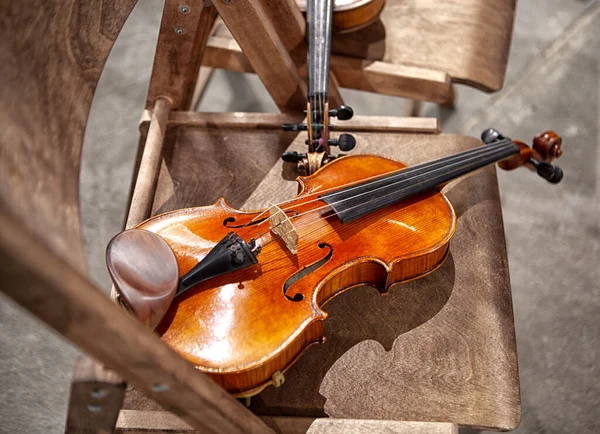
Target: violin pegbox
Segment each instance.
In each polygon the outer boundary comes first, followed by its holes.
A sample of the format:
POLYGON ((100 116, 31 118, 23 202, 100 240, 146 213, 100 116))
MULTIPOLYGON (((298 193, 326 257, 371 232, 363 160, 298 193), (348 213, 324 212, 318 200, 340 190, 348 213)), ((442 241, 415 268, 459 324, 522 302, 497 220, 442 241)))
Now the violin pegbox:
POLYGON ((305 131, 309 132, 308 138, 305 142, 309 148, 307 153, 289 152, 283 152, 282 157, 283 161, 297 164, 297 168, 300 174, 305 175, 310 175, 327 163, 346 154, 340 154, 336 156, 330 154, 330 147, 337 147, 343 152, 351 151, 356 145, 356 140, 354 136, 350 134, 344 133, 337 138, 329 138, 329 131, 335 130, 335 125, 329 123, 329 118, 335 117, 341 121, 350 120, 354 114, 353 108, 341 104, 337 109, 326 109, 327 116, 320 112, 315 113, 309 103, 304 113, 307 117, 308 123, 283 124, 281 128, 285 131, 291 131, 298 132, 305 131), (308 118, 313 119, 312 123, 308 118))
POLYGON ((481 140, 488 145, 493 145, 501 141, 510 140, 520 148, 520 152, 498 163, 499 167, 505 170, 512 170, 524 165, 551 183, 559 183, 563 177, 563 172, 561 168, 550 163, 562 155, 562 138, 553 131, 547 131, 536 135, 533 140, 533 144, 532 148, 523 142, 511 139, 502 135, 498 130, 491 128, 484 131, 481 136, 481 140))
POLYGON ((540 133, 535 136, 533 140, 533 148, 545 162, 551 162, 562 155, 562 138, 553 131, 545 131, 547 132, 540 133))

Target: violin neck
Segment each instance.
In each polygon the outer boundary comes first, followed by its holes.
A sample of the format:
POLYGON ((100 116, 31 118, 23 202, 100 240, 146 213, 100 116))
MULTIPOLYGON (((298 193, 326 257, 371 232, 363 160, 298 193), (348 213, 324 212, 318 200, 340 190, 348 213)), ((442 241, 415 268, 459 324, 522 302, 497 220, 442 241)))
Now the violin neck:
POLYGON ((486 145, 436 160, 390 173, 381 177, 343 188, 334 192, 323 194, 318 197, 331 207, 343 223, 350 221, 390 205, 419 194, 432 191, 452 180, 485 166, 502 160, 520 152, 520 147, 508 139, 503 139, 491 145, 486 145))
POLYGON ((307 115, 309 119, 309 151, 314 152, 320 138, 324 140, 324 146, 327 146, 328 132, 328 112, 328 88, 329 66, 331 47, 332 20, 334 0, 307 0, 308 53, 308 98, 307 115))

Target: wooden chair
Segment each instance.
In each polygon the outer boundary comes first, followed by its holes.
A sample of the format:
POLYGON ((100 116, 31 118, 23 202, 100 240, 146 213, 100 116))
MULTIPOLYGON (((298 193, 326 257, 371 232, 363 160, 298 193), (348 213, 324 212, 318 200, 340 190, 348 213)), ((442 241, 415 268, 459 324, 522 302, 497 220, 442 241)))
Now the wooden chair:
MULTIPOLYGON (((8 18, 0 43, 0 57, 12 68, 4 75, 0 137, 0 260, 1 290, 112 371, 87 358, 78 364, 74 377, 67 431, 172 432, 316 432, 456 432, 457 425, 509 430, 519 425, 519 388, 512 307, 495 169, 487 168, 450 185, 446 190, 459 215, 458 229, 451 245, 451 257, 439 271, 419 281, 399 287, 383 298, 368 289, 352 291, 328 304, 328 344, 309 350, 287 374, 285 387, 267 389, 253 401, 251 413, 109 300, 87 279, 80 231, 78 189, 81 145, 92 96, 106 57, 135 1, 75 2, 38 2, 29 8, 8 4, 0 10, 8 18), (131 386, 123 401, 123 376, 131 386)), ((295 191, 293 177, 278 159, 283 149, 301 149, 303 137, 280 130, 280 124, 298 119, 294 114, 217 114, 186 112, 193 94, 202 52, 216 11, 199 0, 188 0, 186 12, 177 1, 166 0, 147 106, 149 120, 142 122, 143 144, 127 227, 135 224, 153 213, 207 203, 225 195, 233 206, 279 200, 295 191), (238 151, 252 149, 253 170, 244 170, 249 155, 238 151), (229 182, 214 176, 198 178, 199 173, 217 173, 229 182)), ((376 152, 398 157, 410 164, 478 145, 478 140, 468 137, 440 134, 437 119, 358 117, 343 126, 357 137, 360 152, 376 152)), ((293 54, 275 29, 275 20, 259 20, 274 10, 301 26, 297 13, 286 1, 269 10, 270 0, 213 4, 229 27, 243 19, 256 21, 256 32, 282 79, 266 86, 281 110, 290 111, 304 98, 305 85, 293 54)), ((241 45, 261 79, 272 74, 262 56, 254 56, 241 45)))
MULTIPOLYGON (((453 83, 465 84, 487 92, 494 92, 501 88, 504 80, 511 39, 516 0, 477 0, 459 1, 411 0, 387 0, 380 20, 359 31, 335 35, 332 44, 331 68, 337 84, 341 87, 403 97, 419 101, 429 101, 447 105, 453 104, 454 97, 453 83)), ((235 28, 230 30, 219 20, 208 40, 203 60, 203 78, 207 78, 210 68, 219 68, 241 72, 254 72, 253 65, 239 48, 249 44, 248 34, 235 28)), ((202 91, 200 86, 193 97, 196 104, 202 91)), ((268 90, 270 77, 261 76, 268 90)), ((282 34, 288 38, 284 24, 282 34)))

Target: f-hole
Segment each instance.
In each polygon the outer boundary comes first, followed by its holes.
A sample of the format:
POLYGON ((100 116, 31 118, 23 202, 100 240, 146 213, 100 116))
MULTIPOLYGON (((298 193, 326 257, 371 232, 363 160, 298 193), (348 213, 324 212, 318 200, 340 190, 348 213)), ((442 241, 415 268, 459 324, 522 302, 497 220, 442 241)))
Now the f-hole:
POLYGON ((311 273, 321 267, 330 260, 333 254, 333 248, 327 243, 322 242, 317 245, 321 249, 328 248, 328 252, 323 258, 316 262, 310 265, 305 267, 288 278, 284 285, 283 289, 283 293, 286 298, 291 301, 295 302, 299 302, 304 299, 304 295, 300 293, 297 293, 291 296, 287 293, 288 289, 295 283, 307 275, 311 273))
MULTIPOLYGON (((236 222, 236 218, 231 216, 226 218, 225 218, 223 222, 223 226, 236 229, 238 228, 242 228, 259 224, 263 222, 269 218, 268 216, 251 222, 252 223, 241 224, 235 225, 232 223, 236 222)), ((299 212, 295 210, 288 210, 284 212, 288 217, 292 218, 299 214, 299 212)))

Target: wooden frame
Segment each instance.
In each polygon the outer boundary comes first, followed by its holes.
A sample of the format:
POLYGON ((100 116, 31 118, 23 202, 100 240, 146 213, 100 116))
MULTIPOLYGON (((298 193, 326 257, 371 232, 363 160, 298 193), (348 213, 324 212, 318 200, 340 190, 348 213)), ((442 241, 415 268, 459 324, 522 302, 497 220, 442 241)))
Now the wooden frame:
MULTIPOLYGON (((311 432, 347 432, 351 428, 410 433, 431 432, 456 432, 456 424, 327 420, 314 422, 312 418, 257 418, 104 296, 85 276, 77 210, 78 158, 91 97, 104 62, 120 27, 136 1, 74 2, 39 2, 32 9, 7 4, 13 17, 11 33, 2 39, 0 53, 9 53, 15 61, 15 70, 26 75, 8 77, 7 107, 14 109, 10 128, 2 128, 2 144, 24 141, 24 146, 13 147, 16 162, 35 169, 36 162, 45 161, 39 175, 50 188, 39 192, 37 178, 13 171, 7 189, 1 189, 0 240, 0 270, 3 276, 1 290, 114 372, 89 359, 81 359, 75 370, 68 424, 68 432, 111 431, 115 423, 122 430, 146 429, 127 412, 117 415, 125 386, 118 373, 166 409, 200 432, 302 432, 310 425, 311 432), (54 49, 62 75, 46 74, 44 51, 54 49), (14 35, 24 32, 35 42, 31 58, 15 40, 14 35), (52 18, 52 34, 29 15, 37 10, 52 18), (43 92, 59 87, 67 104, 61 105, 43 92), (27 104, 48 103, 48 111, 29 110, 27 104), (64 169, 61 177, 47 167, 64 169), (80 28, 100 29, 90 35, 80 28), (56 125, 70 127, 64 135, 56 125), (34 131, 29 135, 18 135, 19 131, 34 131), (102 417, 91 417, 97 408, 102 417), (78 54, 94 52, 89 58, 78 54), (29 85, 22 95, 23 82, 29 85)), ((143 146, 126 227, 131 227, 151 213, 167 127, 216 124, 228 129, 245 128, 276 129, 283 119, 298 119, 293 115, 248 115, 198 114, 181 111, 194 103, 203 51, 210 60, 210 30, 217 10, 241 43, 247 58, 236 48, 237 63, 249 65, 258 73, 282 113, 296 111, 304 105, 305 85, 298 63, 303 56, 302 20, 290 1, 250 0, 244 3, 205 5, 202 0, 189 0, 185 6, 173 0, 166 1, 146 108, 151 109, 150 120, 141 122, 143 146), (257 54, 257 41, 239 25, 243 19, 267 45, 268 56, 257 54), (272 61, 285 79, 272 78, 272 61)), ((439 127, 437 120, 357 117, 346 129, 359 132, 438 133, 439 127)), ((434 71, 425 82, 440 85, 430 95, 443 101, 450 93, 448 76, 434 71)), ((331 94, 338 99, 336 69, 347 80, 352 80, 353 61, 334 60, 331 94)), ((170 414, 152 414, 162 421, 158 429, 190 431, 170 414)), ((383 87, 390 71, 375 61, 369 73, 383 87)), ((421 81, 423 74, 415 66, 403 71, 403 79, 421 81)))

